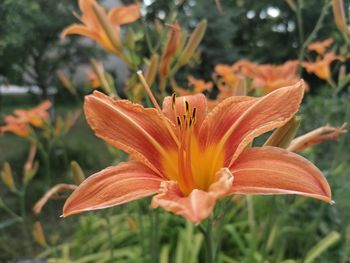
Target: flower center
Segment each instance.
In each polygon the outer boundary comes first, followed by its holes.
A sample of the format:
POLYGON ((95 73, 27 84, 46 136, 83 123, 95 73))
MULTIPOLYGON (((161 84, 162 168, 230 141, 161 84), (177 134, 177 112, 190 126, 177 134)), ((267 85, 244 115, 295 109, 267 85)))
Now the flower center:
POLYGON ((217 149, 216 145, 204 146, 199 144, 198 135, 194 130, 197 119, 197 109, 194 107, 192 108, 189 102, 184 98, 184 114, 178 114, 176 110, 176 98, 174 94, 172 97, 172 106, 177 124, 177 136, 179 140, 179 144, 177 150, 171 150, 169 153, 171 162, 177 164, 177 170, 167 168, 172 166, 166 159, 164 165, 167 178, 178 182, 180 188, 184 195, 188 195, 194 189, 208 190, 211 184, 216 181, 215 174, 219 169, 223 167, 223 156, 220 152, 215 163, 213 161, 217 149))
POLYGON ((164 115, 151 91, 151 90, 143 76, 141 70, 137 73, 149 96, 155 107, 164 118, 164 124, 168 129, 177 146, 176 148, 166 150, 163 157, 163 167, 164 175, 167 179, 172 180, 177 182, 182 192, 185 196, 189 195, 193 189, 199 189, 207 191, 212 183, 217 180, 214 174, 222 168, 224 163, 224 154, 219 144, 207 145, 200 145, 198 138, 198 134, 194 130, 197 119, 197 109, 194 107, 192 108, 189 102, 185 99, 183 104, 184 110, 182 114, 178 113, 176 105, 177 99, 175 94, 172 95, 172 108, 175 115, 177 134, 169 124, 168 120, 164 115))

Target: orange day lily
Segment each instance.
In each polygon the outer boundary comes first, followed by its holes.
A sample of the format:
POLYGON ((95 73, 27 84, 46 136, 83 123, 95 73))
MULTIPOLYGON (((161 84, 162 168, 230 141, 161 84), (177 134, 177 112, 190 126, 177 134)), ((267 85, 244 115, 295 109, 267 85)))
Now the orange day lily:
POLYGON ((7 132, 11 132, 21 137, 28 137, 30 133, 30 129, 29 124, 35 126, 33 127, 41 128, 44 126, 45 122, 49 116, 47 111, 52 105, 50 101, 46 100, 41 103, 37 106, 33 108, 28 110, 18 109, 14 111, 14 115, 8 115, 4 117, 5 125, 0 127, 0 132, 2 133, 7 132))
POLYGON ((8 132, 13 133, 20 137, 28 137, 30 133, 30 130, 28 124, 22 122, 22 121, 15 117, 10 115, 8 115, 4 117, 5 124, 4 126, 0 126, 0 133, 3 133, 8 132))
POLYGON ((108 51, 118 55, 122 53, 120 42, 120 25, 131 23, 140 18, 140 6, 136 4, 111 9, 107 14, 102 6, 101 6, 94 0, 79 0, 79 5, 82 15, 79 19, 83 24, 74 24, 66 28, 62 33, 62 37, 72 34, 76 34, 85 36, 95 41, 108 51))
POLYGON ((240 60, 231 65, 219 64, 215 65, 213 77, 216 83, 219 93, 216 99, 208 101, 208 106, 211 110, 215 106, 220 102, 225 99, 232 96, 237 96, 246 95, 246 87, 244 77, 242 74, 242 69, 246 64, 250 64, 250 62, 246 60, 240 60))
POLYGON ((308 45, 308 50, 310 51, 314 51, 320 55, 324 55, 327 49, 327 48, 331 46, 333 42, 333 39, 331 38, 327 38, 326 40, 314 42, 308 45))
POLYGON ((50 101, 46 100, 41 103, 37 106, 31 109, 27 110, 18 109, 14 111, 14 113, 18 118, 20 120, 25 123, 28 123, 38 128, 42 128, 44 125, 50 114, 46 111, 53 105, 50 101))
POLYGON ((209 91, 212 89, 213 85, 213 84, 211 81, 207 82, 201 79, 197 79, 192 76, 188 76, 188 82, 192 87, 193 85, 193 89, 191 90, 178 87, 176 85, 172 85, 174 86, 173 88, 175 92, 181 96, 184 96, 194 94, 201 93, 205 91, 209 91))
POLYGON ((292 60, 294 61, 288 61, 281 65, 263 64, 259 65, 254 63, 246 63, 243 68, 243 75, 253 79, 252 87, 258 89, 262 88, 264 94, 269 93, 279 88, 287 86, 292 85, 298 82, 299 78, 297 73, 298 61, 292 60))
POLYGON ((263 97, 233 96, 221 102, 208 114, 206 97, 202 94, 180 97, 165 97, 162 111, 152 96, 151 98, 157 108, 147 108, 129 101, 113 99, 97 91, 86 97, 84 108, 87 120, 97 136, 114 146, 125 151, 131 155, 131 160, 105 169, 86 179, 72 194, 67 200, 63 209, 63 217, 81 212, 110 207, 155 194, 152 201, 152 208, 160 207, 183 217, 196 225, 210 215, 218 199, 234 194, 297 194, 331 202, 331 190, 321 172, 311 163, 299 155, 277 147, 249 147, 254 138, 273 129, 283 126, 297 112, 304 93, 304 84, 301 80, 295 85, 279 89, 263 97))
POLYGON ((238 61, 231 65, 221 64, 217 64, 214 69, 216 75, 220 77, 223 82, 228 86, 235 86, 239 80, 239 77, 242 69, 245 65, 250 64, 252 63, 246 60, 238 60, 238 61))
POLYGON ((325 54, 323 58, 318 57, 316 61, 314 62, 303 62, 302 65, 309 73, 313 73, 318 77, 321 79, 325 80, 329 80, 331 77, 331 73, 330 66, 332 62, 338 59, 339 60, 343 60, 333 52, 330 52, 325 54))

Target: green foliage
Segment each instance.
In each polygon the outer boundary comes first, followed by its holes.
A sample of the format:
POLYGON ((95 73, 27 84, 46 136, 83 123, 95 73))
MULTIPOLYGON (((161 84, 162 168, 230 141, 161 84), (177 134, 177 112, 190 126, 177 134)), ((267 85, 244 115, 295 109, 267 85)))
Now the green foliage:
POLYGON ((71 10, 76 9, 76 1, 67 0, 50 2, 42 0, 31 0, 25 1, 5 0, 0 2, 0 17, 1 21, 0 32, 0 76, 6 77, 9 82, 13 83, 29 85, 35 85, 41 88, 44 97, 47 97, 48 88, 53 86, 56 80, 55 75, 56 70, 61 67, 72 68, 74 64, 84 52, 84 48, 78 48, 74 41, 63 43, 60 41, 59 36, 64 27, 74 22, 75 18, 71 14, 71 10))

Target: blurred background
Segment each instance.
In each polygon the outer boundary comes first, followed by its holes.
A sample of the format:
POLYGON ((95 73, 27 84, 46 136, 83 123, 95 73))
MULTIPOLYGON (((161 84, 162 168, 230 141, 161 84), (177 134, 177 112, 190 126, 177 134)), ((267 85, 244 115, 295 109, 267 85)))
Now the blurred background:
MULTIPOLYGON (((0 6, 0 127, 9 124, 5 117, 20 109, 33 109, 39 105, 41 110, 32 112, 34 116, 42 116, 49 124, 33 126, 35 137, 27 138, 19 133, 4 130, 0 138, 0 160, 3 181, 0 186, 0 262, 204 262, 203 237, 194 227, 181 219, 161 211, 149 210, 149 199, 102 211, 61 219, 62 207, 72 185, 79 183, 79 176, 88 176, 106 167, 126 159, 126 155, 113 149, 95 136, 85 120, 82 110, 83 98, 95 89, 106 91, 105 85, 112 86, 119 97, 144 102, 145 98, 138 93, 134 76, 137 68, 146 69, 149 58, 159 50, 155 44, 151 49, 149 43, 155 43, 166 27, 176 19, 187 34, 193 31, 204 18, 207 22, 206 31, 197 51, 188 63, 176 73, 176 86, 189 87, 187 76, 213 83, 213 87, 204 93, 211 99, 216 99, 221 91, 213 76, 218 64, 231 65, 240 60, 248 60, 256 64, 282 64, 289 60, 310 61, 322 60, 307 48, 308 44, 331 38, 333 43, 327 47, 328 52, 335 52, 338 57, 329 63, 330 77, 325 79, 304 67, 299 67, 296 74, 307 82, 309 88, 300 111, 301 123, 297 136, 327 125, 338 127, 350 122, 349 31, 339 26, 332 1, 278 0, 195 1, 164 1, 144 0, 141 4, 141 18, 136 22, 121 28, 121 38, 133 53, 133 68, 120 58, 105 50, 96 42, 81 36, 61 36, 62 31, 70 25, 79 22, 76 16, 80 13, 78 2, 70 0, 51 1, 39 0, 1 0, 0 6), (37 201, 56 184, 64 184, 39 212, 32 210, 37 201), (107 84, 100 77, 102 63, 102 72, 107 84), (151 225, 158 222, 156 231, 151 225), (43 101, 49 101, 49 105, 42 105, 43 101)), ((283 196, 252 197, 253 208, 247 210, 247 200, 234 197, 235 206, 229 213, 221 234, 219 262, 350 262, 350 135, 345 133, 314 147, 307 148, 301 153, 322 170, 330 183, 335 202, 332 206, 300 197, 283 196)), ((98 2, 107 9, 134 3, 130 1, 107 0, 98 2)), ((169 79, 163 91, 170 95, 174 85, 169 79)), ((349 1, 344 1, 344 15, 349 18, 349 1)))

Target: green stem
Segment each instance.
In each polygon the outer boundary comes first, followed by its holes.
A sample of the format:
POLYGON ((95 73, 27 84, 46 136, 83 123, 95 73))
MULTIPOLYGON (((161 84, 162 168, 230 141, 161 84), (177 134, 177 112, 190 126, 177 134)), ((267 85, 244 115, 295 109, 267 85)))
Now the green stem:
POLYGON ((158 262, 158 258, 159 252, 158 254, 159 236, 158 230, 159 228, 159 209, 157 209, 155 210, 150 212, 151 228, 151 262, 158 262))
POLYGON ((257 238, 256 237, 256 232, 254 206, 253 200, 251 195, 246 197, 247 204, 248 216, 248 220, 250 235, 250 248, 251 252, 249 256, 251 261, 254 261, 253 256, 253 252, 256 251, 257 248, 256 243, 257 238))
POLYGON ((304 42, 304 29, 303 25, 302 8, 302 1, 304 0, 298 0, 298 3, 296 12, 298 28, 299 38, 300 45, 301 47, 304 42))
POLYGON ((148 48, 150 53, 152 54, 156 52, 156 51, 153 47, 151 39, 149 35, 149 31, 147 27, 147 21, 143 17, 141 25, 142 23, 142 25, 145 36, 146 42, 148 48))
MULTIPOLYGON (((337 143, 336 151, 335 152, 334 157, 331 163, 331 167, 330 171, 334 171, 334 168, 335 170, 337 164, 340 164, 342 160, 344 160, 342 155, 344 146, 346 145, 346 141, 348 137, 347 134, 343 134, 340 139, 337 143)), ((350 107, 348 107, 345 114, 344 123, 349 123, 350 121, 350 107)))
MULTIPOLYGON (((177 7, 176 6, 175 1, 172 1, 172 6, 171 4, 169 12, 165 20, 164 24, 172 24, 175 20, 177 16, 177 12, 176 11, 177 7)), ((165 39, 167 36, 168 30, 163 30, 160 35, 159 40, 155 46, 154 46, 153 50, 157 51, 158 50, 162 47, 162 42, 163 44, 165 39)))
POLYGON ((107 214, 105 217, 107 224, 108 240, 109 240, 110 248, 110 256, 111 262, 114 262, 114 253, 113 246, 112 229, 112 225, 110 219, 110 218, 107 214))
POLYGON ((61 147, 63 152, 62 157, 63 155, 63 160, 65 169, 69 167, 70 165, 69 159, 67 153, 67 148, 64 142, 62 137, 59 137, 58 141, 61 147))
POLYGON ((1 202, 0 203, 0 208, 1 208, 6 212, 12 217, 18 221, 21 222, 19 221, 23 221, 23 219, 11 210, 5 203, 1 202))
POLYGON ((145 255, 145 250, 146 252, 145 245, 145 239, 144 230, 143 217, 142 204, 140 201, 138 205, 138 209, 139 215, 138 215, 139 233, 139 241, 141 245, 141 249, 142 253, 141 255, 145 255))
POLYGON ((215 250, 213 236, 213 220, 212 215, 208 220, 208 222, 207 227, 205 231, 203 231, 205 238, 206 259, 206 262, 209 263, 214 263, 215 261, 215 250))
POLYGON ((329 78, 327 81, 327 83, 331 86, 334 91, 338 90, 337 89, 337 86, 332 78, 329 78))
POLYGON ((31 238, 29 233, 27 217, 25 204, 26 198, 26 188, 24 185, 22 189, 18 194, 19 194, 20 202, 20 213, 22 220, 22 229, 24 237, 29 245, 31 244, 31 238))
POLYGON ((46 188, 50 188, 51 184, 50 164, 49 156, 47 152, 44 148, 41 142, 38 141, 37 145, 41 156, 42 156, 44 164, 45 171, 46 187, 46 188))
POLYGON ((298 73, 300 74, 302 69, 300 65, 302 61, 304 57, 305 52, 308 45, 309 45, 316 35, 321 28, 325 17, 329 8, 330 8, 332 2, 326 1, 321 11, 321 13, 316 23, 314 28, 305 41, 302 45, 299 52, 298 59, 300 64, 299 63, 299 68, 298 73))

